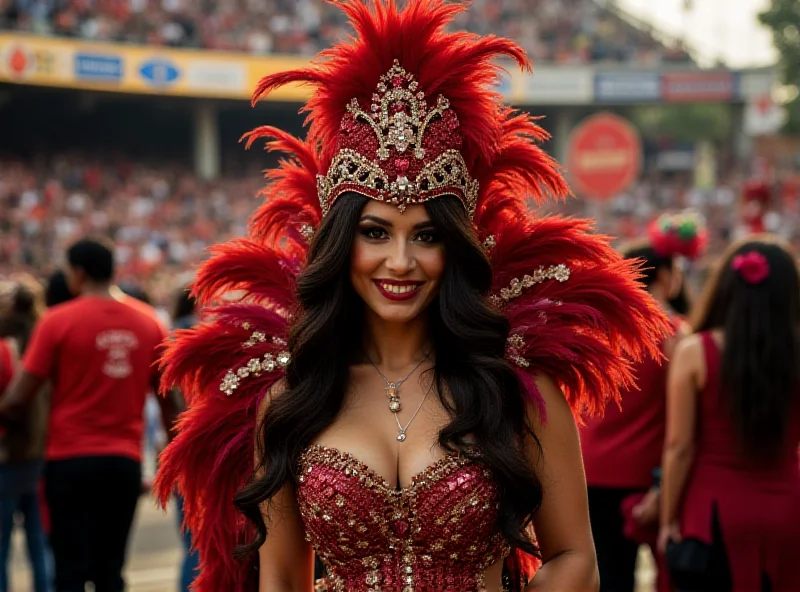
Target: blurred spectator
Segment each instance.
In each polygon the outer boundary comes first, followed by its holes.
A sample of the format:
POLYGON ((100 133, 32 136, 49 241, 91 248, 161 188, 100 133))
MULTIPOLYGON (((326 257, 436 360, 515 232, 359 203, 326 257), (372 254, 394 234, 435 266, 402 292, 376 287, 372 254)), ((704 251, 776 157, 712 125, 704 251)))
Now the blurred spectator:
POLYGON ((71 300, 74 296, 71 292, 67 283, 66 274, 59 268, 47 278, 44 297, 47 309, 71 300))
MULTIPOLYGON (((111 291, 114 274, 113 248, 102 240, 82 239, 67 249, 67 283, 78 297, 45 313, 36 326, 18 379, 0 401, 0 416, 7 418, 19 415, 46 381, 52 381, 53 389, 46 450, 45 488, 51 521, 51 540, 56 566, 56 590, 81 590, 91 581, 96 590, 124 590, 122 575, 128 538, 141 489, 142 414, 146 395, 158 381, 156 362, 164 332, 154 318, 115 298, 111 291)), ((167 428, 171 427, 176 413, 171 398, 162 397, 162 415, 167 428)))
MULTIPOLYGON (((43 471, 49 392, 48 387, 39 390, 18 421, 9 424, 0 441, 0 547, 0 592, 10 591, 8 568, 15 518, 20 517, 23 523, 29 560, 33 577, 33 592, 48 592, 51 579, 48 573, 48 551, 40 507, 39 488, 43 471)), ((0 395, 9 387, 17 372, 20 356, 25 353, 34 327, 44 310, 44 296, 42 286, 29 276, 19 276, 0 285, 0 395)))
MULTIPOLYGON (((101 0, 90 2, 83 0, 6 0, 0 3, 0 28, 93 40, 179 47, 191 47, 265 54, 271 53, 312 55, 346 36, 349 31, 340 10, 320 0, 101 0)), ((648 32, 633 26, 592 0, 475 0, 470 10, 456 21, 455 26, 482 34, 491 33, 516 39, 535 61, 556 63, 629 62, 688 61, 689 57, 681 46, 664 47, 648 32)))
MULTIPOLYGON (((173 315, 173 330, 188 329, 194 326, 198 321, 196 309, 197 304, 196 299, 190 294, 190 286, 184 286, 179 291, 175 300, 175 305, 173 315)), ((185 555, 181 570, 179 592, 189 592, 199 566, 199 555, 197 551, 192 549, 192 534, 187 528, 182 531, 185 555)), ((184 512, 184 500, 181 494, 176 494, 176 504, 178 512, 178 527, 183 528, 184 512)))

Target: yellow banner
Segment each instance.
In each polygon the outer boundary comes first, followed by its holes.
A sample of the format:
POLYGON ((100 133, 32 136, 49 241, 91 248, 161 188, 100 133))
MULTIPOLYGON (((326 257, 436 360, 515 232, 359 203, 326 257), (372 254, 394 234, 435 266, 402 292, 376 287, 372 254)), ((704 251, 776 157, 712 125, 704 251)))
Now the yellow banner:
MULTIPOLYGON (((259 80, 266 75, 308 65, 308 58, 289 56, 254 56, 236 53, 100 43, 0 32, 0 82, 130 93, 230 99, 249 99, 259 80)), ((272 92, 268 100, 300 102, 308 98, 311 89, 298 85, 290 85, 272 92)))

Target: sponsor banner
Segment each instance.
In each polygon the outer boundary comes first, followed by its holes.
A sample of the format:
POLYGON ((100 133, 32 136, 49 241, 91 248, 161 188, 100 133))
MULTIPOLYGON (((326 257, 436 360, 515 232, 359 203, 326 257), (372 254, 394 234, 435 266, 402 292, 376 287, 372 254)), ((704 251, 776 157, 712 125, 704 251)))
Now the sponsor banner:
POLYGON ((4 44, 0 38, 0 80, 22 83, 29 83, 41 79, 69 79, 71 67, 66 56, 46 45, 29 44, 13 36, 9 36, 4 44))
POLYGON ((158 57, 148 59, 140 63, 138 73, 144 82, 155 88, 164 89, 169 88, 180 80, 182 73, 181 69, 170 57, 158 57))
POLYGON ((733 72, 720 72, 691 71, 693 72, 668 72, 663 75, 663 100, 670 102, 712 102, 717 101, 724 102, 731 101, 734 97, 734 90, 735 82, 733 72))
POLYGON ((652 102, 661 100, 661 77, 659 73, 646 71, 619 71, 607 72, 597 72, 594 79, 594 95, 596 101, 614 103, 641 102, 652 102))
POLYGON ((74 57, 74 70, 75 78, 79 80, 84 80, 120 83, 123 78, 123 61, 121 56, 116 55, 91 52, 77 52, 74 57))
POLYGON ((248 72, 244 64, 213 60, 197 60, 190 63, 185 74, 187 87, 199 92, 208 91, 214 93, 220 93, 229 92, 233 89, 239 90, 243 89, 248 90, 248 72))
MULTIPOLYGON (((0 32, 0 82, 114 91, 127 93, 171 95, 204 98, 248 99, 262 77, 278 72, 308 66, 308 58, 295 56, 254 56, 240 53, 113 44, 0 32)), ((764 87, 774 81, 774 72, 746 71, 741 76, 726 72, 677 72, 598 70, 591 66, 537 66, 532 75, 521 74, 514 64, 503 64, 509 72, 501 74, 497 89, 508 102, 525 105, 540 104, 560 105, 602 103, 647 103, 666 99, 674 101, 742 100, 764 95, 764 87)), ((310 95, 312 87, 293 84, 270 93, 268 100, 295 102, 305 101, 310 95)))
POLYGON ((587 104, 592 101, 593 91, 593 69, 586 67, 564 67, 543 66, 535 67, 532 75, 525 75, 522 80, 522 90, 519 101, 525 104, 543 104, 548 105, 571 104, 587 104))
MULTIPOLYGON (((307 66, 307 58, 288 56, 254 56, 234 53, 109 44, 6 33, 0 33, 0 81, 47 86, 103 90, 131 93, 239 99, 249 99, 254 88, 263 76, 277 72, 307 66)), ((296 84, 275 91, 267 98, 282 101, 304 101, 310 94, 310 89, 296 84)))
POLYGON ((737 98, 742 101, 747 102, 758 99, 764 95, 770 94, 777 82, 777 77, 775 69, 768 69, 745 71, 741 72, 738 77, 737 93, 737 98))

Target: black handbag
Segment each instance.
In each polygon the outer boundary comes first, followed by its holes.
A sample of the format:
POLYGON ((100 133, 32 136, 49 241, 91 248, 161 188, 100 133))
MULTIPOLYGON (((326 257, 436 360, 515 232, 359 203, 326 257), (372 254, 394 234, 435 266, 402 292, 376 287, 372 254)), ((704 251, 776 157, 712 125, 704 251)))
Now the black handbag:
POLYGON ((672 584, 679 590, 702 592, 708 589, 709 581, 709 570, 711 546, 697 539, 688 538, 677 542, 669 541, 666 548, 666 562, 672 584))

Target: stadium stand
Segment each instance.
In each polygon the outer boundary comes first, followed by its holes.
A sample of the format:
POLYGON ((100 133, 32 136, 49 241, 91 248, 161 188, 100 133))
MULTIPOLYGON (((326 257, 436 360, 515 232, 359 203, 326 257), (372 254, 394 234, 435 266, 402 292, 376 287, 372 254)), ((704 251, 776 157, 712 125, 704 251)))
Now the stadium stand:
MULTIPOLYGON (((0 0, 0 28, 4 29, 101 41, 238 51, 254 54, 313 54, 347 34, 340 12, 319 0, 0 0)), ((491 33, 511 37, 520 42, 534 60, 553 63, 628 62, 642 63, 687 62, 690 56, 676 44, 664 45, 649 31, 631 25, 618 11, 607 8, 595 0, 475 0, 471 9, 456 25, 482 34, 491 33)))

